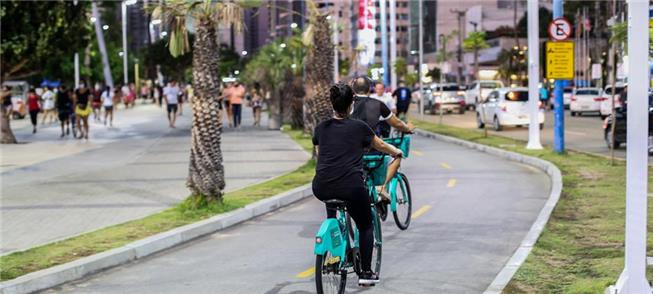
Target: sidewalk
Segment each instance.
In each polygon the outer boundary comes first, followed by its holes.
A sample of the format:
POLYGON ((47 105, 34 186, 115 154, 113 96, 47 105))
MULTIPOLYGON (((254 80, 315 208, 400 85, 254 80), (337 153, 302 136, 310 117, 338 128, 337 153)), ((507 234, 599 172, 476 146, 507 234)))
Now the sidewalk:
MULTIPOLYGON (((134 109, 117 111, 113 129, 91 122, 90 140, 59 139, 59 129, 55 125, 41 129, 33 136, 29 127, 13 124, 18 140, 28 144, 2 145, 2 194, 0 198, 0 254, 28 248, 145 216, 165 209, 184 199, 190 193, 185 185, 187 175, 190 143, 190 108, 186 107, 184 115, 178 119, 177 129, 168 129, 165 111, 153 105, 139 105, 134 109)), ((289 138, 280 132, 244 126, 241 130, 225 128, 222 141, 227 191, 235 190, 291 171, 304 163, 310 157, 289 138)), ((253 122, 250 109, 244 109, 243 125, 250 126, 253 122)), ((266 119, 261 124, 268 125, 266 119)))

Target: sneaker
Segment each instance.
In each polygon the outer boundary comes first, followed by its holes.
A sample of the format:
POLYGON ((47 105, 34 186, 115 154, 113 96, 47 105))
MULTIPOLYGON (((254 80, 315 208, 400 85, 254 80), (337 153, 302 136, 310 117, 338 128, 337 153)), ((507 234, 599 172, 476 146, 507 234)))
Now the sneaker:
POLYGON ((380 282, 380 279, 377 274, 374 273, 370 271, 363 271, 359 276, 359 286, 374 286, 375 284, 380 282))

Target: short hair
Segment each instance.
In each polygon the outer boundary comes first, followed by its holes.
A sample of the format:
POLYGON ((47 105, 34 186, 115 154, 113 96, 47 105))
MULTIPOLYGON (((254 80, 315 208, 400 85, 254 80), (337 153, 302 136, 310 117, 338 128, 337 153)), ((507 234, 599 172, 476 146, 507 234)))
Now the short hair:
POLYGON ((353 98, 354 94, 352 88, 344 83, 338 83, 330 87, 330 95, 329 97, 333 108, 336 113, 342 117, 346 117, 349 113, 349 108, 353 102, 353 98))
POLYGON ((352 85, 353 91, 357 94, 370 94, 371 82, 369 78, 365 76, 360 76, 356 78, 355 78, 352 85))

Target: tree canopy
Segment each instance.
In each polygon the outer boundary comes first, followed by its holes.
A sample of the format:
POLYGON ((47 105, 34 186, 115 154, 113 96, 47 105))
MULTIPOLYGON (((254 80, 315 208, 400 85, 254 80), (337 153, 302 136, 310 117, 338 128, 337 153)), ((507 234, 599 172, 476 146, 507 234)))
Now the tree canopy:
POLYGON ((63 58, 73 59, 74 52, 82 51, 88 42, 91 29, 90 23, 86 13, 89 2, 79 1, 76 6, 72 1, 0 1, 0 21, 5 24, 2 28, 2 32, 0 40, 0 72, 2 72, 2 80, 17 79, 23 79, 39 73, 47 67, 48 62, 63 58))

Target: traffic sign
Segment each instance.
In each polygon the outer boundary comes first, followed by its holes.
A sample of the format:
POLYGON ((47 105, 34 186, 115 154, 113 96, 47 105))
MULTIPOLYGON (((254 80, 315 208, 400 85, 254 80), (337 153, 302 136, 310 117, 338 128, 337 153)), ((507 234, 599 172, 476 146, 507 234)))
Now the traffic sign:
POLYGON ((552 40, 557 41, 563 41, 567 39, 571 36, 572 28, 571 24, 564 18, 555 18, 550 24, 548 30, 549 35, 552 40))
POLYGON ((548 41, 546 44, 546 75, 547 79, 553 79, 570 80, 574 78, 574 43, 569 41, 563 42, 554 42, 548 41))

